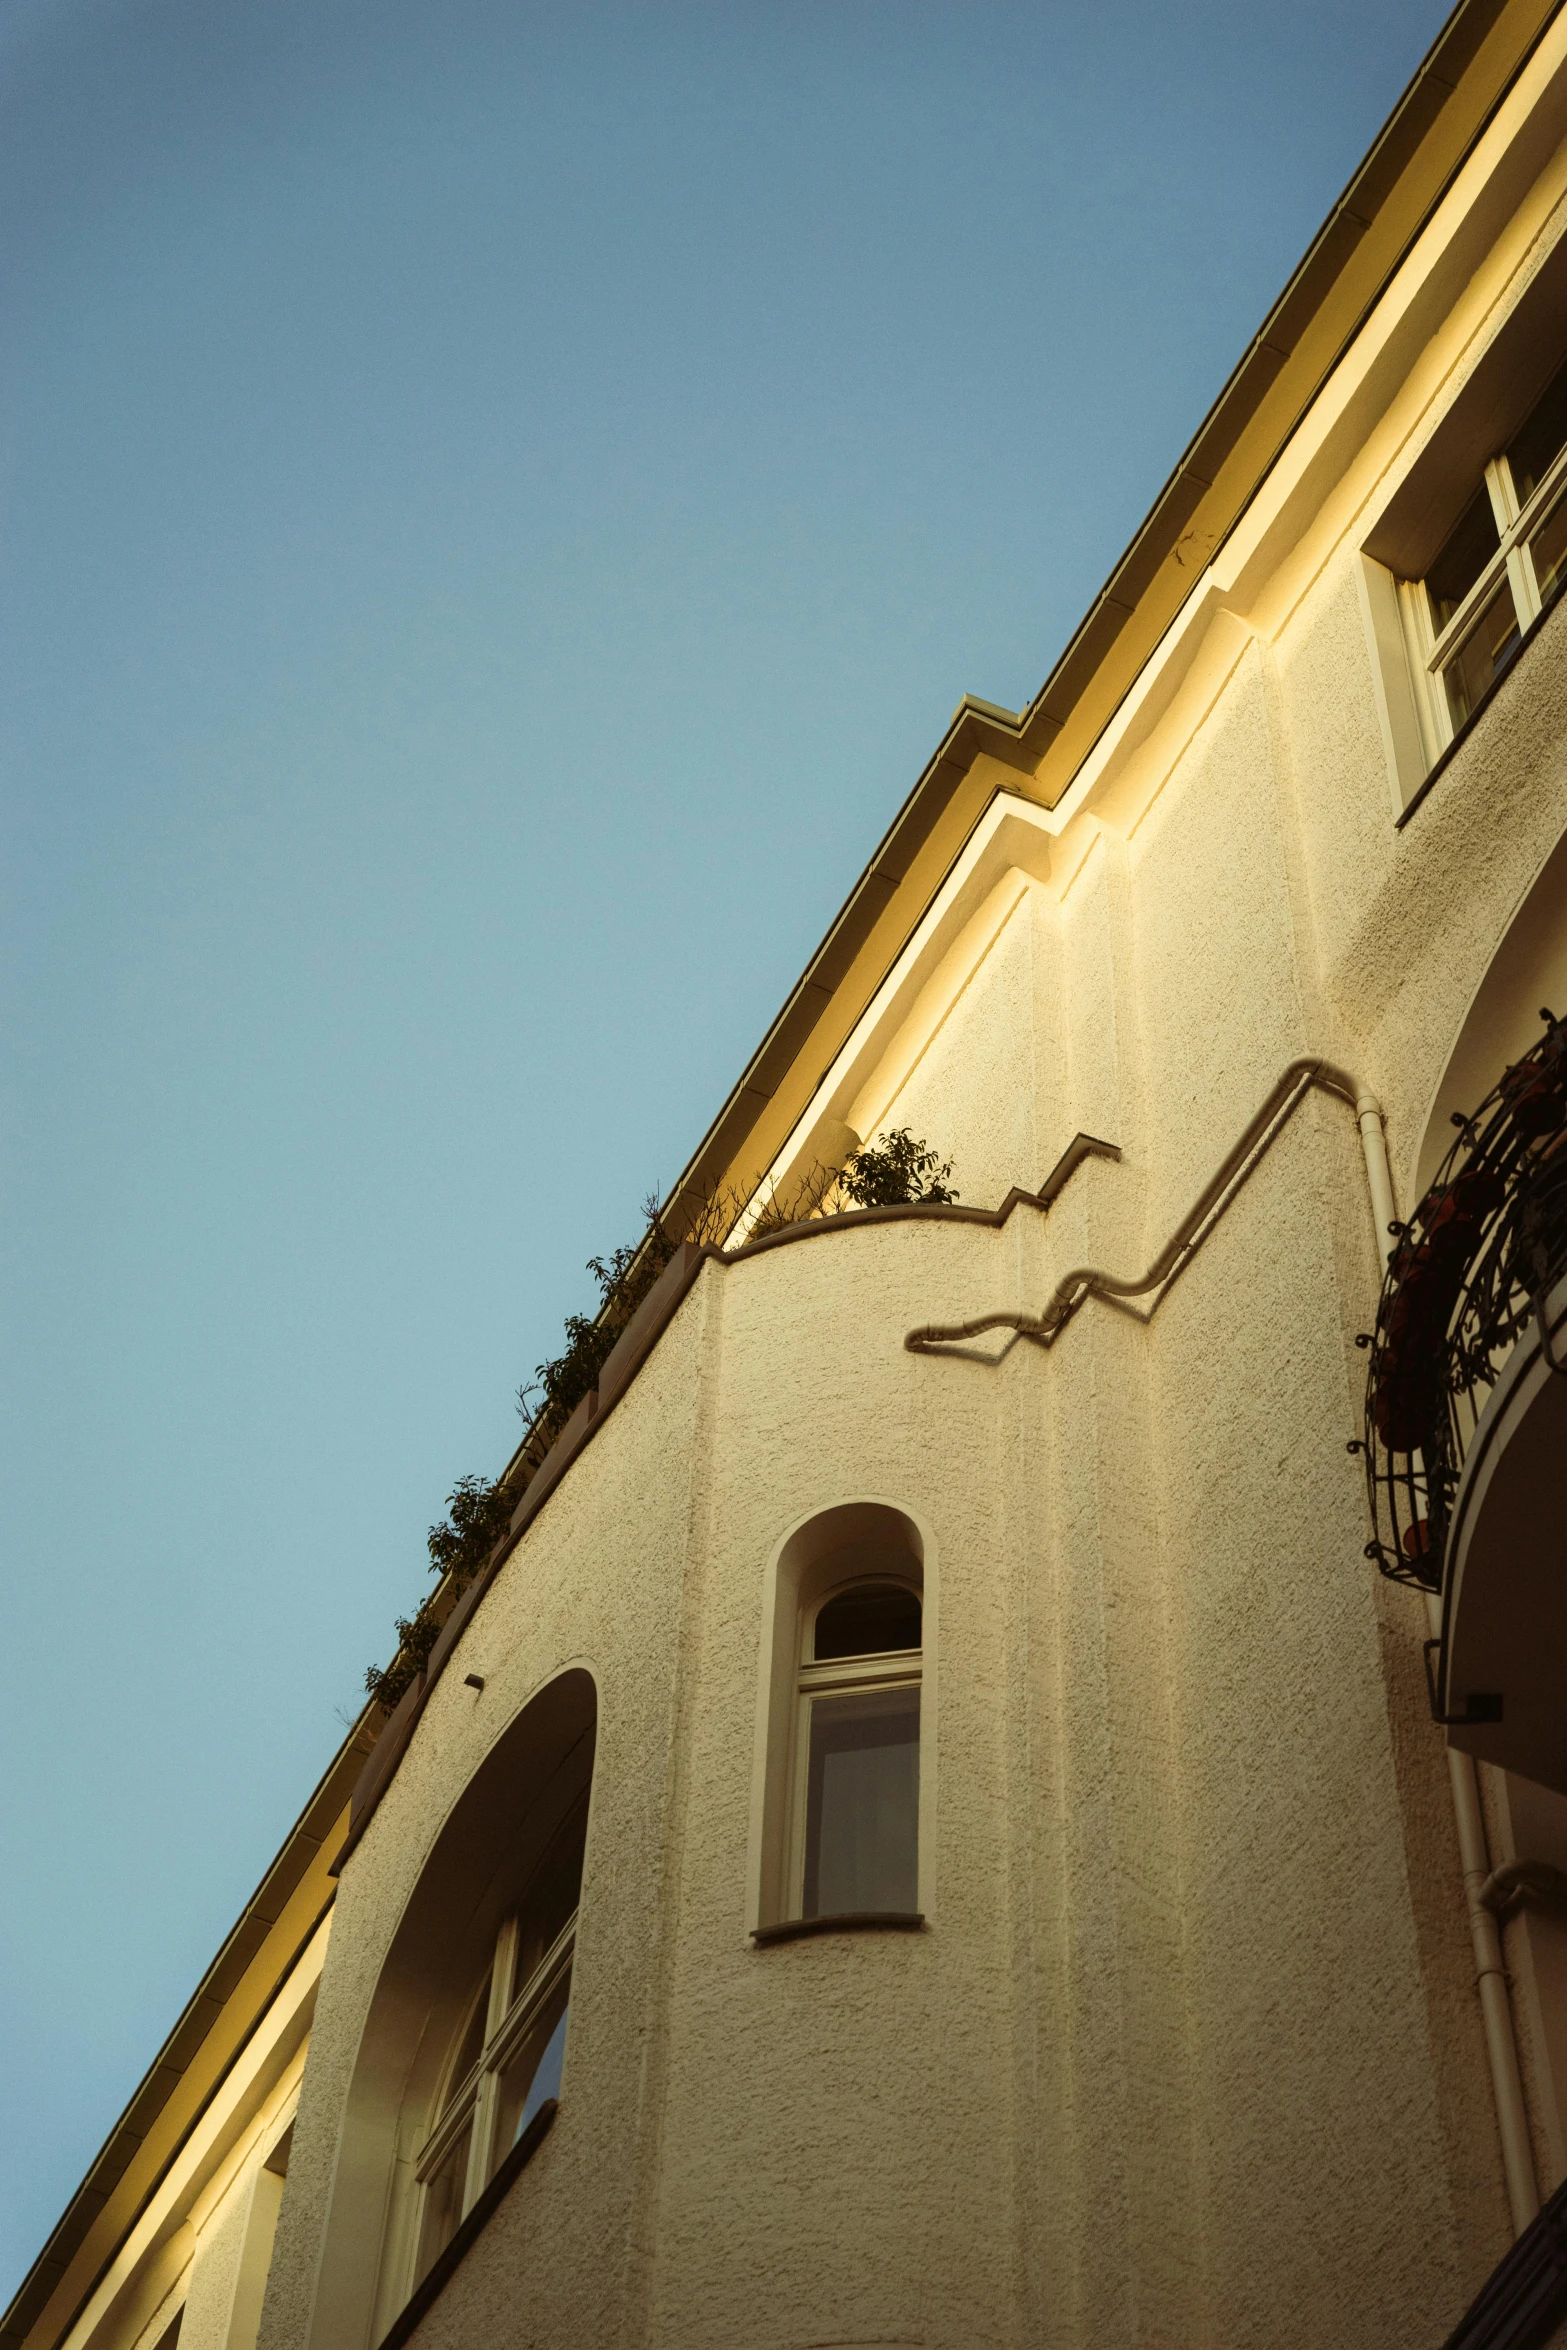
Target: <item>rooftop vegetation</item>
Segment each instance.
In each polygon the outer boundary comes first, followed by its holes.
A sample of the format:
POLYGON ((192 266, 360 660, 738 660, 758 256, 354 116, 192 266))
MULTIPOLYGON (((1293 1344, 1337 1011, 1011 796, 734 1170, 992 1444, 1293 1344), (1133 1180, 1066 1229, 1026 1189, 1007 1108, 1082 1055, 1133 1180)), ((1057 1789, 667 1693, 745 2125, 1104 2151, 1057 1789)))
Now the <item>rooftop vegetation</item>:
MULTIPOLYGON (((655 1197, 646 1202, 647 1225, 641 1239, 586 1263, 600 1293, 596 1309, 567 1316, 561 1353, 537 1365, 532 1379, 518 1389, 517 1406, 526 1426, 522 1440, 508 1467, 493 1481, 474 1474, 460 1479, 447 1497, 446 1516, 427 1533, 429 1568, 438 1581, 409 1617, 395 1619, 398 1647, 389 1666, 368 1668, 364 1686, 389 1711, 422 1673, 449 1611, 486 1565, 508 1532, 518 1501, 575 1409, 594 1388, 612 1348, 676 1252, 655 1197)), ((955 1203, 959 1195, 949 1186, 952 1166, 906 1129, 894 1130, 850 1158, 843 1168, 812 1167, 785 1195, 772 1194, 747 1217, 749 1198, 716 1191, 703 1202, 683 1238, 720 1245, 730 1240, 745 1216, 743 1239, 748 1242, 800 1222, 861 1208, 955 1203)))

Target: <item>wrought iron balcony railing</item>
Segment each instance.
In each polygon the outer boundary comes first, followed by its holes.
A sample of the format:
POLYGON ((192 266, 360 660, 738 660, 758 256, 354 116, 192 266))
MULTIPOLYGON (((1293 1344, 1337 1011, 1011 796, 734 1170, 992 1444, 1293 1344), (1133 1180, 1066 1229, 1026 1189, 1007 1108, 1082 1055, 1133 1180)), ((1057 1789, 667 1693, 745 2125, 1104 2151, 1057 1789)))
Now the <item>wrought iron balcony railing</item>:
POLYGON ((1363 1440, 1350 1448, 1363 1453, 1374 1532, 1366 1555, 1396 1581, 1434 1592, 1442 1588, 1445 1552, 1464 1460, 1496 1380, 1516 1342, 1534 1321, 1550 1368, 1567 1375, 1567 1362, 1554 1356, 1543 1312, 1548 1293, 1567 1271, 1567 1024, 1544 1010, 1545 1035, 1468 1117, 1454 1116, 1459 1135, 1408 1223, 1390 1227, 1394 1239, 1374 1330, 1357 1342, 1370 1350, 1363 1440))

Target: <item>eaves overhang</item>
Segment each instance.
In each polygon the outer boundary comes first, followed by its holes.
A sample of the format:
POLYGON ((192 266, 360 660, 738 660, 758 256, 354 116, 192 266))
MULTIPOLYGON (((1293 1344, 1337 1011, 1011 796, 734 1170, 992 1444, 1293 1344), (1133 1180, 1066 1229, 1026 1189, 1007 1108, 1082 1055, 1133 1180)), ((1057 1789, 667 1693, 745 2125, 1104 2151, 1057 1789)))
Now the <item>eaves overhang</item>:
POLYGON ((1018 714, 967 696, 833 924, 673 1189, 665 1212, 673 1227, 694 1216, 705 1197, 724 1189, 745 1195, 768 1166, 910 936, 999 784, 1055 809, 1200 578, 1237 525, 1563 6, 1565 0, 1459 0, 1365 158, 1169 476, 1151 510, 1034 699, 1018 714))
POLYGON ((64 2339, 254 2034, 335 1897, 330 1863, 346 1832, 350 1797, 383 1717, 372 1705, 350 1732, 89 2169, 0 2322, 0 2350, 52 2350, 64 2339))

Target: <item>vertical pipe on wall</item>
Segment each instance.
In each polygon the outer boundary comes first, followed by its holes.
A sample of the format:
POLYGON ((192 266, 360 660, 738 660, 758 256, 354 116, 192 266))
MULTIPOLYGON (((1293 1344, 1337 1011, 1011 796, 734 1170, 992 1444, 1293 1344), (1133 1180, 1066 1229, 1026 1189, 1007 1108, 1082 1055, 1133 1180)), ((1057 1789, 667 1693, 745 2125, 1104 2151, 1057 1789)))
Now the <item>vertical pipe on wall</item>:
MULTIPOLYGON (((1498 1920, 1482 1898, 1491 1870, 1474 1759, 1449 1744, 1447 1758, 1480 2005, 1500 2139, 1507 2196, 1515 2235, 1521 2235, 1538 2213, 1540 2206, 1498 1920)), ((1382 1110, 1375 1096, 1360 1092, 1355 1103, 1377 1233, 1379 1264, 1385 1264, 1395 1208, 1382 1110)), ((1426 1597, 1431 1636, 1442 1636, 1441 1598, 1434 1593, 1426 1597)))
POLYGON ((1376 1232, 1379 1268, 1385 1266, 1388 1253, 1389 1227, 1396 1217, 1382 1107, 1378 1099, 1368 1092, 1358 1092, 1354 1107, 1362 1144, 1376 1232))
MULTIPOLYGON (((1482 1897, 1491 1870, 1474 1758, 1449 1745, 1447 1754, 1476 1975, 1497 2114, 1507 2193, 1515 2235, 1521 2234, 1541 2209, 1517 2053, 1517 2046, 1498 1921, 1482 1897)), ((1429 1594, 1427 1606, 1433 1637, 1441 1634, 1441 1604, 1436 1594, 1429 1594)))

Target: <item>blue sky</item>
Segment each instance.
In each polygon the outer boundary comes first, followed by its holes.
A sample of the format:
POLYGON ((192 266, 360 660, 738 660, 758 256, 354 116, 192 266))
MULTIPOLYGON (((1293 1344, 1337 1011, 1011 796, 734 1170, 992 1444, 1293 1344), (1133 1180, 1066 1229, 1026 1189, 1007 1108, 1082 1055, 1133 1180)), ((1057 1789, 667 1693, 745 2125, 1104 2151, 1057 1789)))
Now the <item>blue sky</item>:
POLYGON ((1015 708, 1036 688, 1442 20, 1425 0, 1111 0, 1093 9, 966 0, 537 8, 510 0, 11 0, 0 24, 0 756, 4 777, 5 1551, 11 1667, 0 1729, 6 1905, 0 1966, 0 2300, 9 2295, 294 1816, 424 1574, 423 1534, 457 1475, 500 1467, 516 1439, 513 1391, 591 1294, 584 1258, 636 1233, 642 1196, 677 1172, 967 690, 1015 708))

